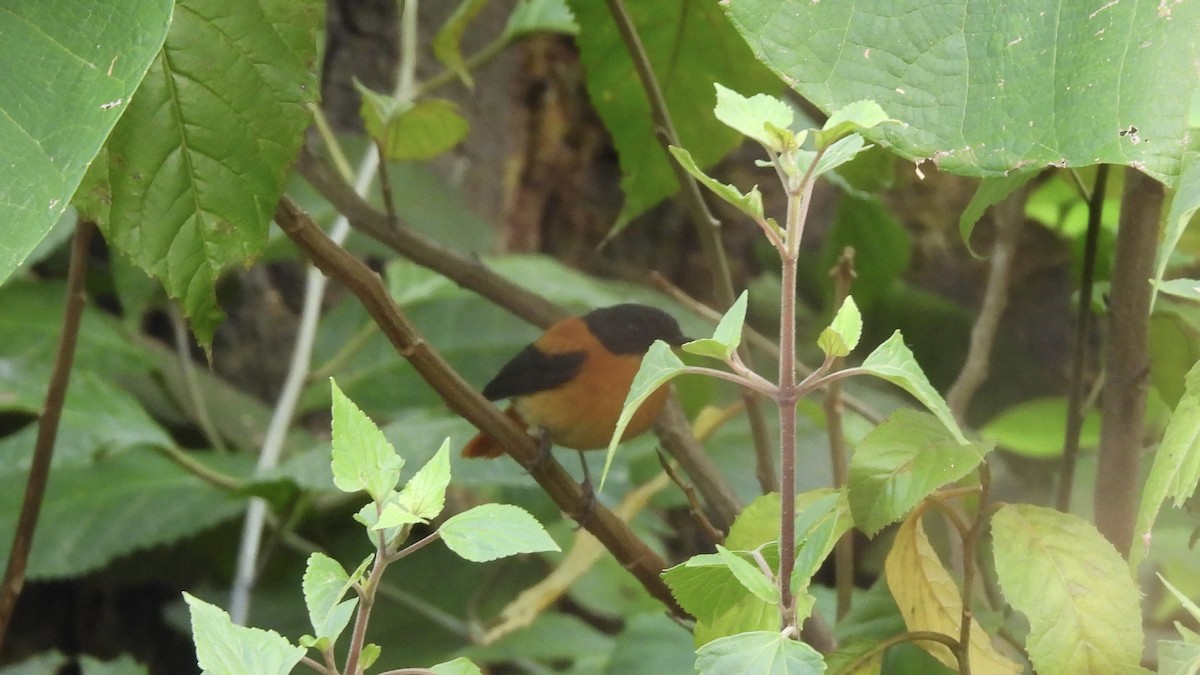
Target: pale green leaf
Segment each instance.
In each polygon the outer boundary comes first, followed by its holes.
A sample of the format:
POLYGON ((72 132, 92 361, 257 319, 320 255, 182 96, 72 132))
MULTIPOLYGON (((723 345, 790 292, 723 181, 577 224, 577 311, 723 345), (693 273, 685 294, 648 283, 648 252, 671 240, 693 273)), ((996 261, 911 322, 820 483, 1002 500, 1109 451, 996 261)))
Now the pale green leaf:
POLYGON ((334 643, 348 624, 358 601, 357 595, 343 602, 343 598, 354 582, 337 561, 320 552, 313 552, 308 559, 302 581, 302 588, 311 626, 318 639, 325 638, 334 643))
POLYGON ((825 672, 825 664, 819 652, 807 644, 787 637, 776 631, 753 631, 716 639, 697 649, 696 671, 702 675, 731 675, 735 673, 754 673, 758 675, 818 675, 825 672))
POLYGON ((465 657, 459 657, 450 661, 431 666, 430 670, 437 675, 482 675, 481 669, 469 659, 465 657))
POLYGON ((1198 622, 1200 622, 1200 607, 1195 600, 1188 597, 1165 579, 1161 574, 1156 574, 1165 587, 1180 603, 1185 610, 1198 622))
POLYGON ((683 351, 701 356, 705 356, 727 362, 740 345, 748 300, 748 290, 743 292, 719 321, 712 338, 701 339, 689 342, 682 346, 683 351))
MULTIPOLYGON (((1192 155, 1190 160, 1185 163, 1175 191, 1171 198, 1165 221, 1165 229, 1156 256, 1154 276, 1152 280, 1156 285, 1163 282, 1169 260, 1179 243, 1187 227, 1200 207, 1200 161, 1192 155)), ((1196 88, 1196 95, 1200 96, 1200 88, 1196 88)))
POLYGON ((1170 280, 1154 282, 1156 287, 1159 292, 1177 297, 1193 300, 1200 300, 1200 280, 1194 279, 1178 278, 1170 280))
POLYGON ((398 483, 403 460, 388 442, 378 427, 343 393, 332 378, 332 468, 335 485, 344 492, 366 491, 375 503, 382 501, 398 483))
POLYGON ((826 656, 826 660, 828 667, 827 675, 880 675, 882 668, 885 650, 879 648, 879 643, 874 640, 861 638, 853 638, 839 642, 837 651, 826 656))
POLYGON ((0 60, 6 71, 0 108, 0 148, 4 148, 4 161, 0 162, 0 222, 5 224, 0 243, 0 285, 28 257, 64 214, 88 167, 122 114, 167 35, 173 4, 172 0, 130 0, 126 2, 97 3, 92 0, 44 0, 4 3, 0 31, 0 60))
POLYGON ((776 153, 789 149, 778 130, 787 130, 792 124, 794 117, 794 111, 787 103, 770 95, 762 94, 746 97, 716 82, 716 105, 713 113, 719 121, 776 153))
POLYGON ((754 563, 742 557, 739 553, 749 556, 749 552, 735 552, 717 544, 717 555, 723 563, 742 586, 763 601, 778 604, 779 600, 779 591, 772 581, 766 577, 761 569, 754 563))
POLYGON ((764 217, 761 194, 756 186, 748 193, 743 194, 737 187, 719 182, 706 174, 699 167, 690 153, 686 149, 670 146, 670 152, 685 170, 716 195, 752 218, 759 220, 764 217))
POLYGON ((435 36, 432 45, 434 54, 448 70, 456 74, 469 89, 473 87, 473 80, 467 68, 461 50, 461 39, 466 29, 487 3, 489 0, 461 0, 459 5, 435 36))
POLYGON ((446 438, 436 454, 420 469, 414 475, 399 492, 394 499, 389 499, 373 529, 389 528, 418 522, 425 523, 440 514, 444 507, 446 490, 450 481, 449 438, 446 438))
POLYGON ((856 132, 873 128, 885 122, 892 121, 876 101, 865 99, 850 103, 834 111, 829 117, 821 129, 814 134, 817 148, 825 148, 838 141, 856 132))
POLYGON ((1158 664, 1158 675, 1197 675, 1200 671, 1200 645, 1174 640, 1159 640, 1157 644, 1158 664))
POLYGON ((1129 560, 1130 569, 1135 570, 1147 553, 1151 539, 1151 531, 1163 502, 1171 497, 1177 509, 1195 492, 1200 479, 1200 362, 1196 362, 1185 377, 1185 391, 1168 421, 1144 487, 1141 502, 1138 511, 1129 560))
POLYGON ((254 258, 267 242, 268 226, 311 115, 305 107, 317 99, 315 34, 323 22, 323 3, 318 0, 179 0, 166 41, 108 140, 105 166, 95 166, 98 179, 88 187, 107 195, 111 203, 105 212, 95 214, 109 244, 160 280, 170 295, 181 300, 198 340, 207 346, 221 314, 216 302, 215 283, 226 267, 254 258))
POLYGON ((224 610, 184 592, 183 596, 190 610, 193 639, 196 645, 198 664, 205 672, 214 675, 287 675, 306 653, 304 648, 293 645, 276 632, 257 628, 235 625, 224 610))
POLYGON ((469 130, 468 123, 459 112, 457 104, 445 99, 423 99, 415 104, 400 102, 360 86, 359 90, 362 95, 361 111, 366 129, 373 139, 380 143, 387 158, 394 161, 430 159, 454 147, 464 138, 469 130))
POLYGON ((1037 173, 1031 172, 1015 172, 1001 177, 985 178, 979 185, 959 219, 959 228, 961 238, 971 255, 977 258, 982 258, 972 249, 970 241, 973 230, 977 222, 990 207, 1002 201, 1034 177, 1037 173))
POLYGON ((540 32, 554 32, 572 35, 578 34, 579 27, 564 0, 521 0, 514 9, 506 25, 504 33, 505 38, 510 40, 540 32))
POLYGON ((818 345, 828 357, 844 357, 851 353, 858 343, 862 332, 862 319, 858 308, 852 296, 847 296, 829 326, 822 331, 818 339, 818 345))
POLYGON ((437 531, 449 548, 463 558, 475 562, 484 562, 518 554, 560 550, 539 522, 525 510, 513 505, 485 504, 473 508, 447 519, 437 531))
MULTIPOLYGON (((1065 396, 1034 398, 1000 411, 978 431, 983 438, 993 441, 1007 450, 1030 457, 1039 458, 1060 457, 1064 446, 1067 414, 1067 402, 1065 396)), ((1099 412, 1092 408, 1085 416, 1080 433, 1079 444, 1081 449, 1095 448, 1099 444, 1100 428, 1099 412)))
POLYGON ((991 447, 978 443, 960 444, 936 418, 923 412, 903 408, 897 410, 862 439, 851 456, 849 479, 849 502, 857 526, 869 536, 873 536, 886 526, 903 518, 921 501, 939 487, 963 478, 980 464, 991 447))
POLYGON ((936 416, 950 431, 958 442, 965 445, 968 441, 961 430, 941 395, 932 386, 904 341, 900 332, 896 331, 890 338, 878 347, 865 359, 861 366, 862 370, 895 384, 911 394, 936 416))
POLYGON ((682 372, 685 366, 667 343, 659 340, 652 345, 642 360, 639 370, 632 383, 610 442, 600 483, 602 488, 616 450, 625 430, 642 403, 661 386, 682 372))
MULTIPOLYGON (((900 527, 885 562, 887 584, 903 617, 909 631, 930 631, 953 636, 959 636, 962 616, 962 600, 958 584, 945 568, 925 533, 919 517, 909 517, 900 527)), ((973 671, 992 674, 1022 673, 1022 667, 1001 655, 993 646, 988 635, 973 617, 970 634, 970 662, 973 671)), ((945 645, 920 640, 916 644, 950 668, 957 668, 957 660, 945 645)))
POLYGON ((1030 630, 1025 644, 1034 667, 1040 675, 1072 675, 1076 673, 1123 673, 1137 670, 1141 659, 1143 638, 1139 594, 1122 557, 1093 526, 1076 516, 1033 505, 1006 505, 992 517, 993 549, 998 580, 1007 601, 1028 618, 1030 630))
POLYGON ((1000 3, 978 5, 964 0, 942 3, 907 0, 886 3, 816 2, 809 0, 740 0, 722 5, 757 56, 809 101, 829 113, 863 98, 873 99, 901 124, 885 124, 863 134, 915 161, 931 160, 948 173, 996 177, 1018 169, 1110 163, 1136 167, 1171 186, 1177 182, 1185 154, 1195 147, 1187 119, 1200 84, 1194 72, 1200 49, 1193 27, 1200 24, 1200 6, 1193 3, 1064 3, 1058 0, 1030 0, 1018 10, 1000 3))

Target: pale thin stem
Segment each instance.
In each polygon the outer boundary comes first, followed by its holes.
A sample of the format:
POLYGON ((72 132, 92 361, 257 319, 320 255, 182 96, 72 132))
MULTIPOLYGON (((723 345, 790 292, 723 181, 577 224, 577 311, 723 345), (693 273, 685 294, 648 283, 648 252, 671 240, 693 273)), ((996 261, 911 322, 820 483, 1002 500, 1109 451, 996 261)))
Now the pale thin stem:
POLYGON ((202 433, 212 447, 223 454, 228 452, 228 448, 212 420, 204 397, 200 390, 193 360, 192 361, 186 322, 177 305, 172 301, 169 305, 169 312, 172 324, 175 349, 191 410, 202 433))

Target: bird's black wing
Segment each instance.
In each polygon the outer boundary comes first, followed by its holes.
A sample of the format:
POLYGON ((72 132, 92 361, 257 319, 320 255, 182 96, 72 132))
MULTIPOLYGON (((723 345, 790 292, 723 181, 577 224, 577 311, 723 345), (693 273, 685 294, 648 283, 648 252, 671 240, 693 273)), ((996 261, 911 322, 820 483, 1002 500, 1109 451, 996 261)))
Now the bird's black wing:
POLYGON ((533 345, 529 345, 503 366, 499 372, 485 387, 482 393, 489 400, 498 400, 518 396, 529 395, 557 387, 569 381, 578 373, 586 358, 585 351, 576 351, 552 354, 547 354, 533 345))

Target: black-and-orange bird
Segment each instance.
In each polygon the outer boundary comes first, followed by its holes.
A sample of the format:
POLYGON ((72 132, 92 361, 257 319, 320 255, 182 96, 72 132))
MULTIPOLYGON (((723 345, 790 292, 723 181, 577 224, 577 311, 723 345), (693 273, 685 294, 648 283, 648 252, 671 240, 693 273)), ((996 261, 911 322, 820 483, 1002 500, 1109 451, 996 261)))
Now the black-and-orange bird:
MULTIPOLYGON (((657 339, 676 347, 687 341, 675 319, 659 309, 630 303, 595 310, 579 317, 561 320, 510 360, 484 388, 482 394, 490 400, 512 399, 505 413, 522 427, 542 434, 555 445, 578 450, 600 449, 608 446, 626 397, 644 356, 657 339)), ((636 412, 622 437, 622 441, 643 433, 656 418, 666 398, 668 387, 662 387, 651 395, 636 412)), ((504 453, 497 441, 481 433, 463 448, 464 457, 497 457, 504 453)))

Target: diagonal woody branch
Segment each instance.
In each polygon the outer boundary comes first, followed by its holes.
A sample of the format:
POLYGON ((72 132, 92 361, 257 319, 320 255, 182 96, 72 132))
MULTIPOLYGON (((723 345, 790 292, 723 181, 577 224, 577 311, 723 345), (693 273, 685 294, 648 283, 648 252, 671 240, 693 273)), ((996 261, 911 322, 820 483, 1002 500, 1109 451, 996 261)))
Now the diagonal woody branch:
POLYGON ((284 196, 277 207, 275 220, 290 239, 310 256, 314 264, 327 275, 339 281, 355 294, 396 349, 435 390, 450 409, 496 439, 514 459, 522 465, 563 511, 574 518, 600 541, 642 584, 650 594, 662 602, 676 615, 685 616, 659 575, 665 566, 664 561, 633 534, 626 524, 599 503, 589 503, 579 485, 553 458, 543 457, 535 441, 472 388, 415 329, 392 299, 379 276, 358 259, 336 244, 289 197, 284 196))

